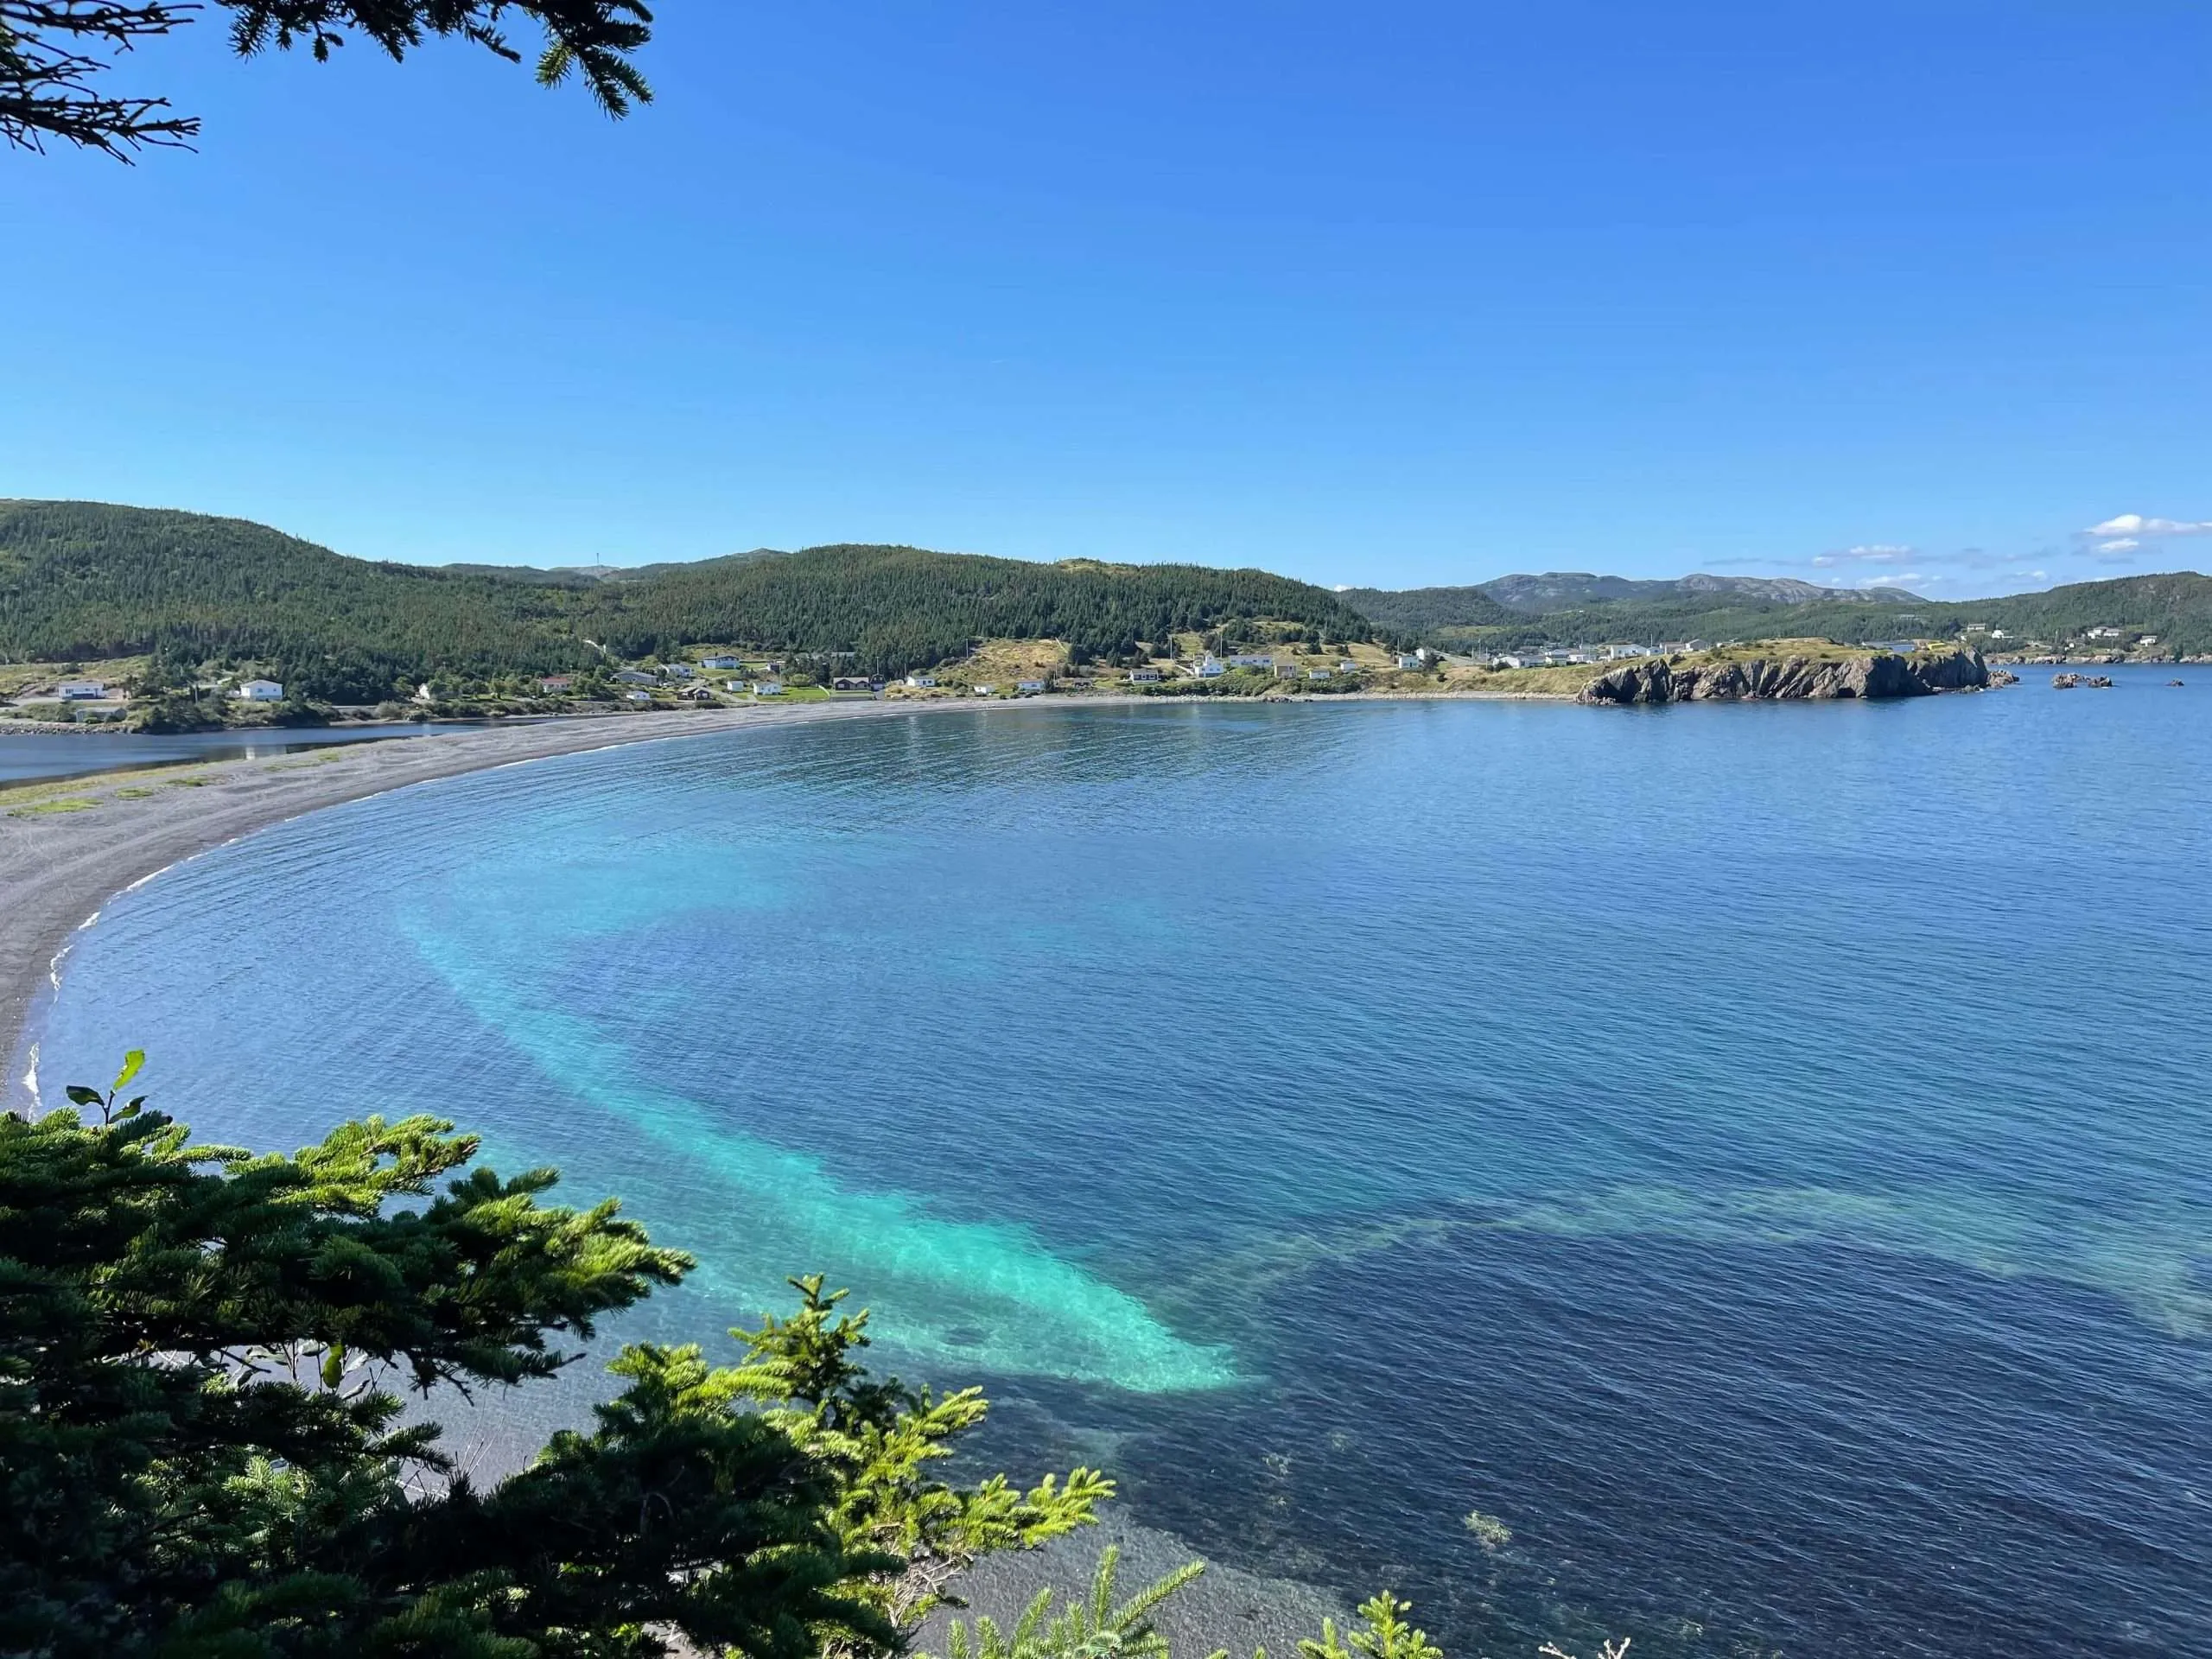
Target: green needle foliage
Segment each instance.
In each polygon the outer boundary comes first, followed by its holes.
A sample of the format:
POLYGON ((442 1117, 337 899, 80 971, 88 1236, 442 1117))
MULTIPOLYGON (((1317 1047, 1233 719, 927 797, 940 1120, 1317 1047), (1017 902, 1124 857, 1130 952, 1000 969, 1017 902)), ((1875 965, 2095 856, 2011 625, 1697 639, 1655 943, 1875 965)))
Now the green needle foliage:
POLYGON ((1011 1631, 1005 1631, 990 1618, 976 1618, 971 1628, 963 1621, 953 1620, 947 1630, 947 1659, 1167 1659, 1169 1643, 1152 1626, 1151 1615, 1173 1593, 1200 1575, 1203 1564, 1194 1562, 1167 1574, 1126 1602, 1117 1602, 1116 1582, 1119 1547, 1110 1547, 1103 1553, 1088 1599, 1074 1600, 1057 1616, 1052 1610, 1055 1592, 1042 1589, 1028 1605, 1011 1631))
POLYGON ((128 160, 141 147, 188 147, 200 130, 198 118, 173 114, 165 98, 108 92, 105 78, 116 57, 191 23, 204 9, 228 13, 232 45, 241 57, 300 46, 321 61, 352 38, 361 38, 397 61, 435 35, 467 41, 513 63, 523 59, 505 32, 511 19, 534 24, 542 35, 535 74, 541 86, 556 86, 575 73, 606 114, 618 118, 652 96, 632 58, 650 40, 652 16, 640 0, 0 0, 0 143, 38 152, 54 139, 128 160))
MULTIPOLYGON (((443 1454, 435 1422, 404 1414, 402 1395, 531 1386, 574 1363, 600 1319, 679 1281, 693 1265, 606 1202, 584 1211, 548 1205, 553 1170, 506 1178, 473 1165, 479 1142, 431 1117, 353 1122, 288 1157, 193 1143, 188 1128, 124 1093, 141 1067, 134 1051, 109 1089, 70 1088, 71 1106, 31 1122, 0 1115, 0 1653, 38 1659, 654 1659, 677 1652, 773 1659, 893 1659, 982 1555, 1040 1545, 1090 1522, 1113 1484, 1085 1467, 1019 1488, 1001 1475, 957 1487, 935 1473, 988 1408, 973 1388, 939 1395, 866 1370, 867 1323, 817 1276, 795 1280, 797 1311, 736 1331, 738 1363, 710 1368, 696 1346, 627 1345, 610 1368, 623 1383, 589 1429, 557 1432, 524 1470, 480 1488, 443 1454)), ((1168 1659, 1152 1615, 1201 1569, 1194 1563, 1121 1600, 1109 1548, 1088 1595, 1056 1611, 1048 1590, 1006 1631, 985 1618, 949 1627, 949 1659, 1168 1659)), ((1361 1606, 1362 1627, 1300 1643, 1301 1659, 1443 1659, 1387 1592, 1361 1606)))
POLYGON ((1300 1644, 1303 1659, 1443 1659, 1442 1650, 1431 1642, 1425 1632, 1406 1622, 1412 1607, 1384 1591, 1364 1603, 1357 1609, 1365 1626, 1340 1641, 1333 1621, 1325 1620, 1321 1639, 1302 1641, 1300 1644))
POLYGON ((946 1585, 982 1555, 996 1550, 1034 1547, 1093 1522, 1097 1503, 1113 1497, 1113 1484, 1096 1471, 1077 1467, 1062 1479, 1050 1475, 1024 1492, 997 1474, 972 1488, 956 1489, 930 1477, 931 1465, 951 1454, 956 1438, 981 1422, 988 1408, 979 1389, 969 1388, 940 1397, 893 1379, 874 1380, 855 1357, 868 1344, 868 1313, 840 1314, 846 1292, 825 1293, 820 1274, 791 1281, 802 1298, 799 1311, 787 1320, 768 1316, 759 1329, 732 1331, 747 1347, 747 1363, 724 1376, 733 1396, 750 1400, 834 1477, 837 1495, 834 1517, 842 1546, 856 1559, 872 1554, 899 1563, 868 1588, 869 1604, 902 1626, 912 1627, 944 1601, 946 1585))
POLYGON ((546 1205, 551 1170, 506 1179, 470 1164, 478 1142, 430 1118, 352 1122, 290 1157, 194 1144, 185 1127, 120 1095, 137 1067, 135 1054, 111 1090, 71 1090, 73 1106, 32 1122, 0 1117, 0 1652, 60 1656, 448 1653, 493 1658, 664 1654, 676 1643, 770 1659, 895 1651, 902 1619, 931 1605, 946 1574, 986 1549, 1036 1541, 1084 1522, 1110 1487, 1088 1471, 1016 1494, 1001 1480, 953 1492, 925 1472, 983 1409, 971 1391, 941 1399, 872 1379, 853 1361, 862 1319, 830 1318, 837 1300, 810 1280, 800 1313, 747 1333, 744 1364, 710 1370, 695 1350, 630 1346, 612 1368, 626 1384, 588 1431, 556 1433, 526 1470, 483 1489, 454 1472, 432 1423, 403 1421, 400 1392, 531 1384, 568 1365, 600 1319, 679 1280, 692 1264, 605 1204, 581 1211, 546 1205))

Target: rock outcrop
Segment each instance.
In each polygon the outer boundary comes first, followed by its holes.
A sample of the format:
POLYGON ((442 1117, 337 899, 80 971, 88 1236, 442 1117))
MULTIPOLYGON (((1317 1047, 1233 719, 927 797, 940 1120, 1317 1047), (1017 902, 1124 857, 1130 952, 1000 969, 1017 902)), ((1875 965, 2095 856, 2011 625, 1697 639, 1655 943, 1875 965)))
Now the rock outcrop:
POLYGON ((1802 657, 1674 665, 1657 658, 1622 665, 1592 679, 1577 696, 1580 702, 1622 704, 1723 700, 1829 700, 1893 698, 1986 687, 1991 677, 1979 652, 1959 651, 1904 656, 1883 652, 1828 661, 1802 657))

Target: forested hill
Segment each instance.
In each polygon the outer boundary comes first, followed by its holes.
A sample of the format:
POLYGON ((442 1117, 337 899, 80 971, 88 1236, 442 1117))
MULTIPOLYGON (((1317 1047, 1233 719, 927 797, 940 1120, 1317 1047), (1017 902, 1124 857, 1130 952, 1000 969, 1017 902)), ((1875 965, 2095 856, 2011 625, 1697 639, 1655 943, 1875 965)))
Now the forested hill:
POLYGON ((1822 638, 1850 645, 1906 637, 1967 638, 1996 651, 2098 649, 2092 629, 2113 629, 2130 643, 2139 634, 2156 635, 2158 652, 2212 653, 2212 578, 2184 572, 2072 584, 2042 592, 1962 601, 1929 601, 1897 589, 1835 590, 1785 580, 1691 577, 1667 582, 1629 582, 1618 578, 1506 578, 1478 585, 1384 592, 1351 589, 1340 595, 1382 626, 1453 650, 1506 651, 1528 647, 1691 640, 1726 642, 1781 637, 1822 638), (1541 588, 1566 601, 1532 613, 1524 609, 1541 588), (1497 599, 1502 584, 1515 584, 1510 607, 1497 599))
POLYGON ((1122 652, 1177 631, 1210 627, 1236 618, 1268 618, 1309 626, 1336 639, 1366 639, 1372 626, 1326 590, 1262 572, 1182 565, 1109 565, 1081 561, 1047 564, 882 546, 836 545, 788 555, 747 556, 668 568, 655 578, 607 589, 606 642, 634 656, 690 640, 746 640, 790 650, 849 649, 881 671, 944 660, 983 638, 1057 639, 1097 656, 1122 652))
POLYGON ((356 560, 248 521, 97 503, 0 501, 0 660, 72 661, 153 653, 180 664, 250 661, 276 671, 305 695, 345 702, 374 701, 431 674, 540 673, 588 666, 600 658, 590 641, 631 658, 702 642, 753 645, 784 652, 854 651, 862 665, 886 674, 945 660, 985 638, 1055 638, 1096 655, 1246 617, 1301 623, 1332 639, 1367 639, 1373 626, 1329 591, 1262 572, 1171 565, 1042 564, 896 547, 830 546, 787 554, 758 553, 594 577, 581 572, 436 569, 356 560))
POLYGON ((1340 595, 1364 615, 1388 627, 1425 632, 1441 629, 1525 626, 1534 619, 1598 610, 1602 613, 1694 616, 1735 610, 1762 611, 1824 604, 1874 607, 1914 606, 1923 602, 1912 593, 1891 588, 1844 591, 1794 579, 1694 575, 1681 578, 1642 580, 1580 573, 1511 575, 1476 584, 1394 590, 1347 588, 1340 595))
POLYGON ((482 575, 356 560, 245 520, 78 502, 0 502, 0 660, 72 661, 156 653, 181 664, 235 659, 278 670, 308 693, 343 701, 372 701, 391 695, 395 683, 442 667, 480 674, 505 667, 531 673, 587 667, 598 659, 574 627, 587 595, 565 588, 510 582, 482 575))
POLYGON ((1491 596, 1482 584, 1398 590, 1347 588, 1338 596, 1364 616, 1386 627, 1424 635, 1440 628, 1474 626, 1510 626, 1522 619, 1491 596))

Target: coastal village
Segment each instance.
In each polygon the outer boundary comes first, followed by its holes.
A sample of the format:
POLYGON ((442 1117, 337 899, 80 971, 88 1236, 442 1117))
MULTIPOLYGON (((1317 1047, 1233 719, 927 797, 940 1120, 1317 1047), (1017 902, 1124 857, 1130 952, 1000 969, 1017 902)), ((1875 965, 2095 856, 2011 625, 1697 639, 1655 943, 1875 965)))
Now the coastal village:
POLYGON ((1258 623, 1245 639, 1196 632, 1147 645, 1122 663, 1081 662, 1063 641, 984 640, 962 658, 897 677, 867 674, 849 652, 790 658, 724 645, 697 646, 678 656, 609 662, 590 671, 417 683, 410 695, 374 704, 308 705, 288 698, 284 683, 253 666, 202 673, 181 696, 172 687, 157 703, 143 657, 86 664, 0 664, 0 729, 225 729, 263 725, 601 713, 830 700, 996 700, 1043 697, 1227 696, 1278 699, 1366 695, 1573 698, 1620 665, 1652 662, 1693 665, 1782 657, 1819 662, 1874 655, 1970 652, 1992 663, 2088 666, 2181 661, 2159 651, 2159 635, 2101 625, 2061 642, 2010 639, 2005 629, 1969 622, 1956 640, 1904 638, 1855 645, 1820 640, 1611 642, 1484 655, 1302 639, 1296 626, 1258 623))

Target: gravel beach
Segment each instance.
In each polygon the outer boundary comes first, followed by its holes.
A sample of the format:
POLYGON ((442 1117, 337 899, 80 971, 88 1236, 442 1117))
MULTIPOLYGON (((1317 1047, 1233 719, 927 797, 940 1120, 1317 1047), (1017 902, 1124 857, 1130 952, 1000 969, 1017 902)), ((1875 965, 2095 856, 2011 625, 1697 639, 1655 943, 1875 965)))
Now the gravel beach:
MULTIPOLYGON (((28 1102, 22 1078, 35 1058, 27 1046, 27 1029, 72 935, 94 918, 111 897, 185 859, 261 829, 325 807, 467 772, 624 744, 837 720, 909 717, 922 711, 1014 708, 1014 703, 948 699, 926 702, 849 702, 558 719, 403 738, 275 756, 92 777, 0 793, 0 1053, 10 1057, 0 1105, 20 1110, 28 1102)), ((36 743, 35 734, 6 740, 36 743)))

